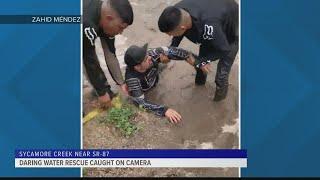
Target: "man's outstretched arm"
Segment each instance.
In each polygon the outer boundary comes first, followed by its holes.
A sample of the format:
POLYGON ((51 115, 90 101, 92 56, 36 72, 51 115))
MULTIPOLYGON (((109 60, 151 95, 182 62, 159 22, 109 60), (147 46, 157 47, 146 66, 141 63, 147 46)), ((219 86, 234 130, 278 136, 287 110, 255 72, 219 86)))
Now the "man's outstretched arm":
POLYGON ((180 44, 184 36, 177 36, 179 37, 174 37, 173 36, 172 41, 170 46, 174 47, 178 47, 180 44))
POLYGON ((111 94, 110 86, 108 83, 104 73, 100 66, 95 50, 95 41, 97 37, 97 36, 96 32, 94 28, 89 26, 85 26, 83 35, 83 61, 86 72, 87 75, 90 82, 96 91, 99 96, 103 96, 107 93, 111 94))

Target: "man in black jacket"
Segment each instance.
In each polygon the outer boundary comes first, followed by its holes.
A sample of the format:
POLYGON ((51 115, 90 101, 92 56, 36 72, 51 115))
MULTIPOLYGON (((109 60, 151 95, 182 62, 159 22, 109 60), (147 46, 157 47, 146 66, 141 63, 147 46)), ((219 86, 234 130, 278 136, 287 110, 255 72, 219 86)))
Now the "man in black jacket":
POLYGON ((184 60, 188 62, 192 61, 195 57, 189 52, 180 48, 172 47, 160 47, 152 49, 147 49, 147 44, 142 47, 134 46, 129 47, 125 54, 125 62, 127 65, 125 76, 125 80, 128 86, 129 94, 134 103, 139 106, 145 109, 153 112, 159 116, 164 116, 168 118, 172 123, 176 123, 180 122, 182 117, 179 113, 174 110, 163 105, 156 104, 145 99, 144 94, 157 85, 159 78, 159 64, 163 62, 165 64, 167 59, 178 60, 184 60))
POLYGON ((183 0, 173 6, 167 7, 162 13, 159 19, 158 24, 160 31, 174 37, 171 46, 178 46, 183 38, 186 37, 192 42, 200 45, 199 57, 200 61, 196 62, 197 72, 195 82, 198 85, 203 85, 205 84, 210 62, 219 59, 215 80, 216 86, 216 90, 214 100, 219 101, 223 100, 227 96, 228 88, 228 79, 230 71, 238 50, 238 4, 233 0, 201 0, 197 1, 193 0, 183 0))
POLYGON ((132 8, 128 0, 84 0, 83 5, 83 61, 87 76, 96 91, 100 102, 103 107, 109 106, 114 95, 114 94, 111 90, 104 73, 100 66, 95 49, 95 40, 100 37, 102 47, 104 52, 106 64, 111 75, 114 81, 120 86, 121 90, 127 93, 127 89, 121 72, 119 63, 115 55, 115 48, 114 44, 115 38, 114 36, 123 32, 123 30, 133 23, 133 13, 132 8))

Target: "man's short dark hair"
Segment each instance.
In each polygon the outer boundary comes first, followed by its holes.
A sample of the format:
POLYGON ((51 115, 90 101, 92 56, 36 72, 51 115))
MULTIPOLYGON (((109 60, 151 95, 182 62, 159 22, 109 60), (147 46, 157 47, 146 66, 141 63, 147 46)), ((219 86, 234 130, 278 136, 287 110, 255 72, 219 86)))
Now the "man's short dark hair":
POLYGON ((134 17, 132 7, 128 0, 109 0, 112 8, 113 9, 118 13, 120 17, 123 21, 123 22, 129 24, 127 25, 131 25, 133 22, 134 17))
POLYGON ((169 32, 175 29, 179 24, 180 23, 182 14, 179 8, 173 6, 169 6, 163 11, 159 18, 158 22, 158 26, 161 32, 169 32))

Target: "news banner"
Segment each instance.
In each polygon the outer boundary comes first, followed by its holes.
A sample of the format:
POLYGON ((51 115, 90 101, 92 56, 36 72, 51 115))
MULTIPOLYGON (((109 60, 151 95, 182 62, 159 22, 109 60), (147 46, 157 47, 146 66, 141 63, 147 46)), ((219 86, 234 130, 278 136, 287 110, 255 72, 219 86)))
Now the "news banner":
POLYGON ((120 168, 133 167, 196 167, 200 168, 211 167, 247 167, 247 151, 238 149, 220 149, 216 150, 208 149, 102 149, 92 150, 94 149, 86 150, 16 150, 15 155, 15 168, 68 168, 91 167, 116 167, 120 168))

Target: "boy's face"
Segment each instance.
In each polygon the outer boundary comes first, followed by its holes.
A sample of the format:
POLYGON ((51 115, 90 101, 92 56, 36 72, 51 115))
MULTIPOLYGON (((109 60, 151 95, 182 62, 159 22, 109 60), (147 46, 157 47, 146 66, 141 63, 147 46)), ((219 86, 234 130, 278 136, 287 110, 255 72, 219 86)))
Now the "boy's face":
POLYGON ((147 55, 144 60, 145 61, 143 61, 139 64, 135 66, 134 67, 135 70, 141 73, 143 73, 147 71, 152 65, 153 63, 152 64, 151 56, 147 55))

